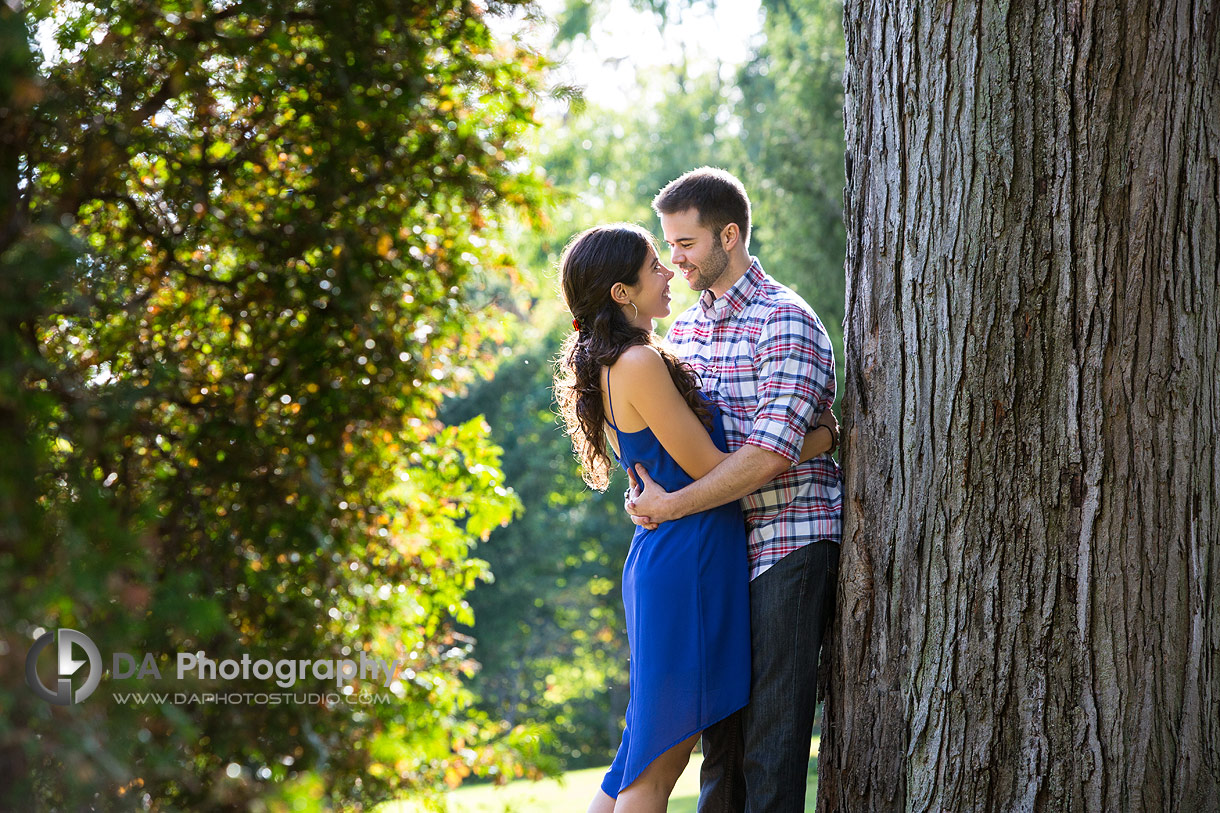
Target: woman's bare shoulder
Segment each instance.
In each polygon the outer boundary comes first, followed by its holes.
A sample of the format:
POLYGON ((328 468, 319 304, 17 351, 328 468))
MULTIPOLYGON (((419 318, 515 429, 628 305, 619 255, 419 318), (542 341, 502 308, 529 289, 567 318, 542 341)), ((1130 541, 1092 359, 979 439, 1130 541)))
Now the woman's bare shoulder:
POLYGON ((668 369, 663 358, 655 348, 645 345, 636 345, 625 350, 611 368, 613 375, 621 381, 646 386, 661 379, 669 379, 668 369))
POLYGON ((644 371, 656 369, 659 365, 660 369, 665 369, 665 364, 660 354, 654 347, 647 345, 635 345, 624 350, 612 368, 616 370, 631 371, 644 371))

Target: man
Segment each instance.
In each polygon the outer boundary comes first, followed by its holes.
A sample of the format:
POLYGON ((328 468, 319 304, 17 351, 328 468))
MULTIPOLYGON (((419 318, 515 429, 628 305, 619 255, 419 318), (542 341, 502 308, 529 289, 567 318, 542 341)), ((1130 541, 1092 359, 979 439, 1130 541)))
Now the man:
POLYGON ((676 320, 668 335, 676 350, 700 374, 703 390, 716 400, 723 413, 731 455, 706 476, 680 491, 668 494, 637 466, 638 487, 628 496, 627 507, 637 524, 659 523, 740 499, 749 527, 752 660, 751 701, 745 709, 704 731, 699 812, 749 811, 803 811, 811 734, 816 706, 816 676, 824 626, 833 609, 841 535, 842 475, 829 453, 797 466, 803 436, 833 404, 835 391, 833 349, 821 321, 803 299, 768 276, 749 253, 750 205, 742 183, 726 171, 704 167, 687 173, 666 186, 653 200, 673 262, 701 299, 676 320))

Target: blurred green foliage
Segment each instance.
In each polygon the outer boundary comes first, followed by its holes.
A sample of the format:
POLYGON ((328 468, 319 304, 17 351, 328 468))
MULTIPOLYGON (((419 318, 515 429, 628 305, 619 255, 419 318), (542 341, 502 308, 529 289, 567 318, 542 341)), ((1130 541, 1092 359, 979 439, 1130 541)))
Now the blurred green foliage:
POLYGON ((742 155, 741 176, 751 197, 755 227, 751 247, 769 273, 801 294, 819 315, 834 343, 838 383, 843 384, 842 324, 844 315, 846 234, 843 223, 843 192, 846 184, 842 81, 845 55, 841 0, 762 0, 765 13, 761 46, 739 74, 742 155))
POLYGON ((539 731, 468 712, 471 644, 453 625, 473 621, 464 596, 487 569, 469 550, 519 511, 519 497, 505 484, 500 453, 477 416, 446 428, 435 416, 440 401, 489 368, 485 350, 504 330, 487 307, 486 278, 506 276, 491 212, 540 209, 543 186, 514 170, 521 138, 534 123, 540 56, 491 39, 484 10, 467 2, 268 0, 54 3, 0 4, 0 546, 0 808, 238 809, 362 808, 379 799, 456 783, 471 772, 505 776, 538 771, 539 731), (175 652, 204 651, 211 659, 377 657, 404 661, 388 704, 118 704, 115 691, 275 691, 266 681, 103 680, 97 694, 75 707, 44 704, 23 685, 24 659, 37 629, 80 628, 99 646, 107 666, 112 652, 156 653, 169 676, 175 652), (35 32, 54 41, 43 55, 35 32))

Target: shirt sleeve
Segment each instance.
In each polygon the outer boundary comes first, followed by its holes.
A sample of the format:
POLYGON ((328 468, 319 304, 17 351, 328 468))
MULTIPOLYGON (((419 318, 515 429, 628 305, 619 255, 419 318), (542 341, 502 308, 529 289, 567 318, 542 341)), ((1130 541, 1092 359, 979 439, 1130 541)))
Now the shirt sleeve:
POLYGON ((752 432, 744 442, 777 453, 794 463, 799 460, 804 437, 808 430, 834 401, 835 387, 833 348, 824 327, 814 313, 794 304, 785 304, 778 307, 765 323, 756 347, 757 389, 758 404, 755 410, 752 432))

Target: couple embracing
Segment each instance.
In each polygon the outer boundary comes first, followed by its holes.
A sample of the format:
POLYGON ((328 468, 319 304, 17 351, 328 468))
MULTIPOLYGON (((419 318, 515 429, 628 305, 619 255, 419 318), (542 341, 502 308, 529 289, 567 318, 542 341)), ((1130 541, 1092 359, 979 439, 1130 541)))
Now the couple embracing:
POLYGON ((629 223, 595 227, 573 238, 561 259, 561 291, 575 319, 559 360, 555 391, 588 484, 604 490, 612 465, 609 446, 633 480, 625 505, 637 526, 624 568, 622 587, 631 659, 626 727, 617 755, 588 811, 662 811, 700 735, 704 740, 699 811, 802 811, 816 698, 816 677, 823 630, 833 608, 841 531, 841 475, 830 453, 837 444, 838 428, 831 411, 835 393, 833 350, 821 321, 799 296, 770 277, 749 253, 750 203, 741 182, 722 170, 701 167, 669 183, 654 200, 672 263, 701 298, 675 321, 664 342, 653 331, 653 320, 669 315, 669 283, 675 272, 662 263, 650 233, 629 223))

